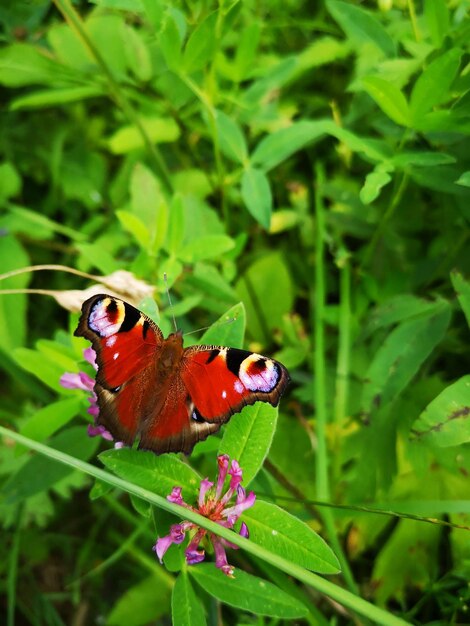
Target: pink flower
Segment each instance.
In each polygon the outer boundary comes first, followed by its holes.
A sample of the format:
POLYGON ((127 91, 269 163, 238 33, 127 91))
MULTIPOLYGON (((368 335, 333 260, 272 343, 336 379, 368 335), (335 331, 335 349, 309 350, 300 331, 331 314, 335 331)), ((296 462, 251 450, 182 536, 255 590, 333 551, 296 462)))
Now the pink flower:
MULTIPOLYGON (((87 429, 89 437, 100 436, 109 441, 113 441, 113 437, 105 427, 96 423, 99 412, 99 407, 97 403, 97 397, 94 391, 95 380, 83 371, 78 373, 65 373, 61 376, 60 381, 61 386, 67 389, 79 389, 92 393, 88 398, 90 405, 87 411, 94 419, 94 424, 89 424, 87 429)), ((96 358, 96 354, 92 347, 83 350, 84 357, 97 371, 96 358)), ((119 447, 120 442, 116 442, 115 446, 119 447)))
MULTIPOLYGON (((256 496, 252 491, 247 495, 241 484, 242 480, 242 470, 237 461, 233 459, 229 469, 229 456, 223 454, 217 458, 219 471, 215 487, 213 483, 206 478, 201 481, 198 499, 197 507, 193 507, 184 501, 181 494, 182 488, 175 486, 167 499, 172 502, 196 512, 226 528, 232 529, 241 514, 255 503, 256 496), (228 489, 223 495, 223 489, 227 475, 231 476, 228 489), (236 493, 236 501, 229 506, 230 502, 236 493)), ((207 537, 214 549, 216 566, 229 576, 233 576, 234 567, 228 564, 225 548, 238 549, 236 545, 188 521, 184 521, 178 524, 171 526, 169 535, 158 539, 153 548, 161 562, 165 553, 173 543, 178 544, 183 542, 187 531, 191 539, 185 551, 186 562, 190 565, 197 564, 205 559, 205 550, 199 545, 207 537)), ((239 534, 244 537, 248 538, 249 534, 246 524, 242 523, 239 534)))

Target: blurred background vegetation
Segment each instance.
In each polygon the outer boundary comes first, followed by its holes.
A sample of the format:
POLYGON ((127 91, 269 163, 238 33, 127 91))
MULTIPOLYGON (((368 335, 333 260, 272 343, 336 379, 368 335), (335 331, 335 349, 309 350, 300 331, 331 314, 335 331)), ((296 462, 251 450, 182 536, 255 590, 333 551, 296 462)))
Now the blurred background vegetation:
MULTIPOLYGON (((155 317, 165 334, 172 328, 162 281, 167 272, 179 325, 185 331, 207 325, 241 300, 247 310, 246 347, 274 355, 290 369, 293 383, 283 403, 268 464, 255 485, 340 544, 351 569, 338 582, 415 623, 456 624, 468 621, 470 554, 469 531, 343 509, 314 520, 311 509, 281 498, 290 497, 374 506, 469 526, 468 367, 470 173, 468 143, 470 124, 469 21, 467 0, 391 0, 294 2, 119 0, 87 2, 24 0, 0 5, 2 47, 0 51, 0 273, 40 264, 61 264, 101 278, 123 269, 148 284, 158 306, 127 280, 120 293, 155 317)), ((27 488, 11 493, 30 458, 7 440, 0 449, 5 558, 0 560, 3 599, 16 597, 16 624, 143 624, 168 619, 172 575, 161 568, 148 550, 154 534, 147 520, 109 494, 90 502, 88 479, 44 460, 27 471, 27 488)), ((46 290, 50 296, 33 293, 0 296, 1 423, 87 460, 95 457, 98 441, 83 439, 87 401, 59 387, 61 373, 79 370, 83 344, 70 337, 78 316, 69 291, 88 287, 90 280, 62 271, 28 272, 2 280, 1 290, 46 290)), ((318 597, 325 623, 349 623, 349 618, 318 597)), ((265 623, 252 616, 223 610, 226 623, 265 623)), ((204 469, 204 451, 193 460, 204 469)))

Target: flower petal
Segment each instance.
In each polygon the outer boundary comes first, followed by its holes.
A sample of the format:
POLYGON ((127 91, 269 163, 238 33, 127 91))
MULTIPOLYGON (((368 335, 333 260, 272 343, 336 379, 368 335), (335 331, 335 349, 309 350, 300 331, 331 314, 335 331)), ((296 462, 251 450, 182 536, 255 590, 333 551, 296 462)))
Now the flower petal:
POLYGON ((161 564, 164 555, 173 542, 172 536, 168 535, 158 539, 156 543, 152 549, 156 552, 161 564))
POLYGON ((84 389, 88 391, 92 391, 93 392, 95 384, 95 380, 92 378, 87 374, 83 372, 79 372, 79 376, 84 389))
POLYGON ((254 505, 256 500, 256 496, 254 492, 250 492, 244 499, 239 502, 237 497, 237 504, 224 510, 222 513, 224 517, 228 519, 234 516, 238 519, 242 513, 244 511, 254 505))
POLYGON ((209 491, 213 486, 215 484, 206 478, 201 481, 198 500, 198 505, 200 509, 204 504, 207 491, 209 491))
POLYGON ((239 533, 239 535, 248 539, 249 537, 249 530, 245 522, 242 522, 239 533))
POLYGON ((112 434, 107 431, 105 427, 101 425, 95 425, 89 424, 87 427, 87 434, 91 437, 100 436, 109 441, 113 441, 112 434))
POLYGON ((90 347, 85 349, 84 348, 83 354, 84 358, 93 366, 96 371, 98 368, 96 361, 96 353, 94 349, 90 347))
POLYGON ((219 537, 211 533, 210 537, 214 548, 216 559, 216 567, 222 570, 225 575, 232 577, 233 575, 234 568, 228 564, 225 549, 219 537))
POLYGON ((238 461, 234 459, 232 462, 230 470, 228 472, 231 477, 230 485, 230 489, 235 491, 242 481, 243 477, 243 473, 238 461))
POLYGON ((176 486, 177 487, 173 487, 172 492, 167 496, 167 500, 170 502, 178 504, 182 506, 187 506, 187 505, 184 501, 181 494, 182 491, 182 487, 176 486))
POLYGON ((84 387, 80 377, 80 374, 76 373, 71 373, 67 372, 62 375, 59 382, 61 386, 67 389, 76 389, 89 390, 85 387, 84 387))
POLYGON ((229 459, 228 455, 224 454, 217 457, 218 466, 219 468, 219 472, 217 480, 216 495, 216 499, 219 499, 222 493, 223 488, 225 480, 228 470, 229 463, 229 459))

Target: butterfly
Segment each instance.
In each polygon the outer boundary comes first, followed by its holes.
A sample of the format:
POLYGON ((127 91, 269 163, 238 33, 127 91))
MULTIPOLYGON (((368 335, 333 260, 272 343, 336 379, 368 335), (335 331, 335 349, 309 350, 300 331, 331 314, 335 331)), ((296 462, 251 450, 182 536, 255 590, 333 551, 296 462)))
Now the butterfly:
POLYGON ((123 300, 104 294, 98 294, 83 302, 80 320, 74 334, 90 340, 95 351, 98 368, 94 390, 98 398, 99 412, 97 423, 104 426, 115 439, 130 446, 139 437, 138 447, 159 453, 180 451, 189 454, 197 442, 218 431, 221 425, 245 406, 260 401, 276 406, 290 379, 286 368, 279 362, 252 352, 229 347, 196 345, 184 349, 182 331, 176 331, 165 339, 159 327, 146 315, 123 300))

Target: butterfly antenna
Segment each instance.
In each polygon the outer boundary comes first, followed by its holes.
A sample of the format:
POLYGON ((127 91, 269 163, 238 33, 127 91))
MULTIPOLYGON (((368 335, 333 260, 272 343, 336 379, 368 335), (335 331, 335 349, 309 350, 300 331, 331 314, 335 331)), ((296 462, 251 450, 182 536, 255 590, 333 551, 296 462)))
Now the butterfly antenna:
POLYGON ((176 320, 174 315, 172 302, 171 299, 170 292, 168 286, 168 281, 166 271, 163 275, 167 296, 172 315, 173 323, 175 331, 176 333, 178 330, 176 320))
POLYGON ((203 327, 196 330, 191 331, 184 333, 184 337, 185 336, 204 331, 214 326, 221 326, 227 324, 229 324, 235 322, 237 318, 233 317, 223 321, 218 324, 214 324, 210 326, 203 327))

